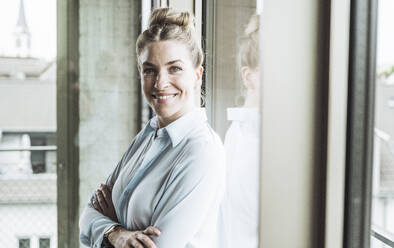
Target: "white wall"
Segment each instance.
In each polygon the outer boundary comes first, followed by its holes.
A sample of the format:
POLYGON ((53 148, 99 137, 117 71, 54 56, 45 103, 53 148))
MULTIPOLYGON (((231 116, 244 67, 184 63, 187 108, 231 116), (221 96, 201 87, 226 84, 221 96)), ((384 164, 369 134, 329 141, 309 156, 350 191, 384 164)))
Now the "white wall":
POLYGON ((30 204, 16 205, 0 204, 0 241, 1 247, 14 248, 18 248, 18 238, 31 238, 31 248, 38 248, 38 240, 40 237, 45 238, 51 238, 51 248, 57 247, 57 212, 56 203, 51 204, 30 204))
POLYGON ((322 107, 318 103, 318 93, 324 82, 319 82, 319 69, 320 63, 324 63, 324 58, 318 57, 319 51, 319 36, 322 18, 319 14, 319 8, 323 1, 305 0, 296 1, 290 0, 265 0, 262 18, 262 57, 262 113, 262 164, 261 181, 262 185, 261 200, 261 238, 260 247, 289 248, 312 248, 317 247, 314 243, 318 219, 314 213, 319 210, 315 208, 319 195, 313 195, 316 187, 314 173, 321 168, 315 159, 322 144, 315 144, 316 137, 321 134, 316 132, 322 107))

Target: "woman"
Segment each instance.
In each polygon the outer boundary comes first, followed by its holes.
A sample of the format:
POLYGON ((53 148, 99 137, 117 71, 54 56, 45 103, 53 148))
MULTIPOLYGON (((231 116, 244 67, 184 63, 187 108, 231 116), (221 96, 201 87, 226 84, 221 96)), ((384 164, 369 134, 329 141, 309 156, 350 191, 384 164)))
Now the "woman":
POLYGON ((203 56, 194 27, 194 18, 187 12, 180 12, 167 8, 153 10, 151 15, 148 28, 137 38, 136 49, 144 96, 156 114, 136 137, 106 182, 93 196, 80 219, 80 239, 83 244, 93 247, 100 247, 107 242, 116 247, 157 247, 166 248, 189 247, 214 247, 216 243, 216 225, 219 206, 224 190, 225 167, 224 162, 224 150, 220 139, 207 123, 204 110, 197 107, 200 94, 203 56))

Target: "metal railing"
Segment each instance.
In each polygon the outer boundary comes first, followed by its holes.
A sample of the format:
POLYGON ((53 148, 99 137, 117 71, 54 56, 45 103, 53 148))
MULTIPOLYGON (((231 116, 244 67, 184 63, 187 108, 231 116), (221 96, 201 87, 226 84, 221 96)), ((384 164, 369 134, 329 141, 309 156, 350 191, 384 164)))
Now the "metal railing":
POLYGON ((371 236, 375 238, 384 244, 390 247, 394 248, 394 236, 386 231, 382 229, 375 226, 372 226, 371 231, 371 236))
POLYGON ((57 146, 10 146, 8 147, 0 147, 0 152, 21 151, 55 151, 57 150, 57 146))

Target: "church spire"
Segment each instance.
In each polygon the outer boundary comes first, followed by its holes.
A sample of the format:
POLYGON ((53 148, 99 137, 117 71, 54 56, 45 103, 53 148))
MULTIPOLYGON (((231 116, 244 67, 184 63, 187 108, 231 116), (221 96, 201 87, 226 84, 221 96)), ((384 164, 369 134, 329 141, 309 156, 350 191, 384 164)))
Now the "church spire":
POLYGON ((26 57, 30 56, 30 38, 31 40, 30 34, 25 15, 24 0, 20 0, 19 13, 15 31, 15 48, 17 53, 16 55, 20 57, 26 57))
POLYGON ((20 4, 19 13, 17 24, 17 28, 20 28, 21 31, 25 33, 29 33, 29 28, 28 28, 25 15, 24 2, 23 0, 20 0, 20 4))

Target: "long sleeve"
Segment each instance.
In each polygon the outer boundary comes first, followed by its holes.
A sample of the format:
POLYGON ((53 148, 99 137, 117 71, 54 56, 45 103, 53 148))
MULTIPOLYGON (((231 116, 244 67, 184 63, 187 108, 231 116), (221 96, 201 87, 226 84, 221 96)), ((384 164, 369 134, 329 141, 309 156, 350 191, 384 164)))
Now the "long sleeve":
POLYGON ((224 180, 225 176, 224 165, 224 152, 218 147, 200 145, 199 147, 192 147, 185 155, 187 162, 180 164, 172 174, 172 178, 166 186, 165 192, 157 206, 153 215, 152 224, 157 227, 162 231, 160 237, 153 239, 158 247, 165 248, 169 247, 174 248, 195 247, 215 247, 216 227, 220 202, 224 191, 224 180), (203 244, 199 243, 203 239, 203 244))
MULTIPOLYGON (((80 233, 80 241, 85 245, 92 247, 100 247, 103 240, 103 237, 106 231, 112 226, 119 223, 114 222, 109 218, 103 215, 95 209, 92 203, 94 199, 96 199, 95 193, 93 193, 87 205, 81 215, 79 223, 80 233)), ((114 184, 117 179, 119 175, 121 170, 127 162, 132 152, 132 148, 136 140, 135 138, 122 158, 113 171, 108 177, 106 181, 106 185, 114 184)))
MULTIPOLYGON (((216 247, 217 220, 220 202, 224 194, 225 177, 224 150, 220 139, 209 126, 206 122, 206 113, 196 110, 182 117, 163 128, 159 128, 157 118, 152 118, 146 128, 139 133, 135 142, 110 176, 107 181, 114 183, 112 195, 118 218, 122 226, 129 230, 142 230, 149 226, 157 226, 161 231, 160 237, 152 237, 157 246, 161 248, 185 248, 198 247, 205 248, 216 247), (156 139, 152 139, 154 133, 156 139)), ((81 239, 82 243, 94 247, 101 247, 103 235, 112 225, 116 224, 95 210, 89 203, 80 218, 81 239)))

